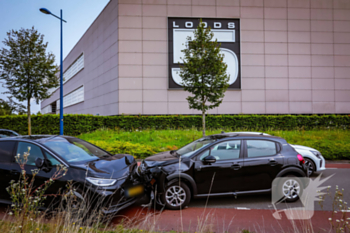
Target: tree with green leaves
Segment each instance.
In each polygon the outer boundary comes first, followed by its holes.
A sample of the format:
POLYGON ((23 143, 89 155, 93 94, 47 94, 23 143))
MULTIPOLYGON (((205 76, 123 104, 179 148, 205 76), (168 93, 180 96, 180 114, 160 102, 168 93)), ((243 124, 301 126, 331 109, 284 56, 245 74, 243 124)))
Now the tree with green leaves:
POLYGON ((11 97, 7 97, 8 99, 8 101, 1 99, 0 100, 0 115, 8 115, 19 114, 23 114, 25 111, 25 107, 23 104, 13 101, 11 97))
POLYGON ((226 91, 229 85, 229 76, 226 72, 227 66, 223 61, 224 55, 220 53, 220 45, 217 40, 213 41, 214 35, 210 27, 205 28, 205 24, 201 20, 197 28, 194 32, 194 38, 188 37, 187 39, 186 48, 181 51, 185 54, 182 59, 183 63, 180 67, 180 76, 182 79, 182 83, 184 90, 189 92, 193 95, 187 97, 190 109, 200 110, 202 114, 203 136, 205 136, 205 115, 209 109, 217 107, 222 103, 225 91, 226 91))
POLYGON ((28 134, 31 135, 31 100, 35 100, 38 105, 41 100, 51 97, 48 90, 59 86, 59 79, 56 75, 59 69, 55 64, 55 56, 51 52, 47 53, 46 51, 48 44, 44 42, 44 36, 32 27, 31 29, 10 30, 7 34, 7 38, 3 41, 4 47, 0 49, 0 79, 4 80, 4 87, 8 89, 8 91, 3 93, 10 95, 20 101, 27 101, 28 129, 28 134))

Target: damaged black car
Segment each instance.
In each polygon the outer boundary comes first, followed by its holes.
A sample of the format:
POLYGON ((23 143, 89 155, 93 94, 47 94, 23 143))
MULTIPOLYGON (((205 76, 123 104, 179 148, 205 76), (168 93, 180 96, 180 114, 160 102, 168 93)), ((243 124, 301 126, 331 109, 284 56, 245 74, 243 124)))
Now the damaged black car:
MULTIPOLYGON (((27 152, 30 152, 25 165, 26 172, 30 177, 33 169, 40 169, 39 173, 35 176, 35 181, 34 185, 38 187, 53 176, 57 169, 57 166, 63 166, 67 168, 67 174, 60 178, 53 183, 46 192, 46 194, 53 194, 62 193, 67 187, 67 183, 71 181, 74 188, 74 195, 79 199, 93 208, 98 205, 104 214, 114 213, 131 205, 142 199, 144 192, 144 187, 139 181, 135 179, 135 172, 137 168, 137 164, 133 156, 121 154, 113 155, 102 149, 83 140, 74 137, 64 136, 21 136, 4 138, 0 139, 0 177, 1 181, 0 192, 0 203, 11 204, 11 198, 9 194, 6 190, 12 180, 17 182, 21 173, 21 169, 15 158, 16 154, 22 156, 27 152)), ((48 198, 44 203, 46 207, 55 203, 52 198, 48 198)))
POLYGON ((293 183, 293 187, 289 185, 288 190, 284 190, 284 184, 274 188, 280 189, 286 200, 291 202, 297 200, 304 186, 298 177, 307 177, 308 172, 303 157, 299 154, 282 138, 264 135, 256 135, 240 133, 222 133, 201 138, 177 150, 160 153, 143 160, 137 171, 138 174, 146 186, 146 190, 158 205, 174 210, 181 209, 187 206, 192 198, 220 196, 235 196, 246 194, 271 192, 273 178, 289 176, 293 183))

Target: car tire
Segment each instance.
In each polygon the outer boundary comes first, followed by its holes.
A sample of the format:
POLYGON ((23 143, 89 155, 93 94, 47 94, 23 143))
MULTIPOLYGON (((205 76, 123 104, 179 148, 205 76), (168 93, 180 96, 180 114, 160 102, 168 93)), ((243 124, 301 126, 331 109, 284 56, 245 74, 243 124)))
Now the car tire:
POLYGON ((283 197, 286 203, 287 202, 293 202, 297 201, 302 194, 303 192, 303 184, 301 180, 296 176, 292 175, 288 175, 284 177, 283 177, 278 186, 279 193, 280 197, 283 197))
POLYGON ((314 174, 314 173, 316 170, 316 166, 314 162, 310 159, 308 158, 304 158, 305 160, 305 162, 308 167, 309 171, 308 175, 309 177, 314 174))
POLYGON ((191 199, 191 192, 189 188, 186 184, 182 182, 179 184, 178 182, 174 182, 166 187, 164 193, 161 194, 161 200, 165 205, 166 208, 172 210, 179 210, 185 208, 189 203, 191 199))

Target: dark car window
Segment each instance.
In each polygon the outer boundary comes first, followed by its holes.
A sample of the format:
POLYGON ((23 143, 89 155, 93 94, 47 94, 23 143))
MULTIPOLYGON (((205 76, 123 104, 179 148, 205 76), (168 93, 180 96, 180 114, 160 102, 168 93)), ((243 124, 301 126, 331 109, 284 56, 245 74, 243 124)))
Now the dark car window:
POLYGON ((0 162, 11 162, 13 157, 12 158, 15 145, 15 142, 9 141, 2 141, 4 142, 0 142, 0 162))
MULTIPOLYGON (((240 140, 233 140, 231 141, 226 141, 218 144, 212 147, 211 154, 213 156, 217 159, 215 160, 223 160, 238 159, 240 154, 241 142, 240 140)), ((209 150, 206 150, 200 157, 200 159, 202 159, 209 155, 209 150)))
POLYGON ((35 167, 35 162, 36 158, 39 158, 44 159, 44 156, 40 147, 31 143, 23 142, 19 142, 18 145, 16 155, 19 155, 22 162, 23 160, 24 162, 24 157, 25 153, 29 153, 27 160, 27 165, 34 165, 35 167))
POLYGON ((179 155, 183 157, 187 157, 191 156, 194 152, 205 146, 214 142, 218 139, 217 138, 209 137, 206 137, 199 139, 183 147, 176 151, 179 155))
POLYGON ((45 153, 46 158, 50 161, 52 166, 60 165, 61 163, 50 154, 49 153, 45 151, 44 153, 45 153))
POLYGON ((247 153, 248 157, 252 157, 271 156, 277 154, 276 145, 276 143, 271 141, 263 140, 247 140, 247 153))
POLYGON ((60 156, 69 162, 76 162, 96 160, 103 157, 108 156, 112 156, 109 153, 83 140, 75 138, 63 138, 57 137, 45 142, 44 144, 60 156))

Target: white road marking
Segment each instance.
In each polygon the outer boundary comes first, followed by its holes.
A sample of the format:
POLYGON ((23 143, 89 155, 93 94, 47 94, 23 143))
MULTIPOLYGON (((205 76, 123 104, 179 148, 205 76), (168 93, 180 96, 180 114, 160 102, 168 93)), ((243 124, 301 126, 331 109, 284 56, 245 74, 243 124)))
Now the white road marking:
POLYGON ((243 210, 250 210, 250 208, 242 207, 237 207, 234 209, 243 210))

